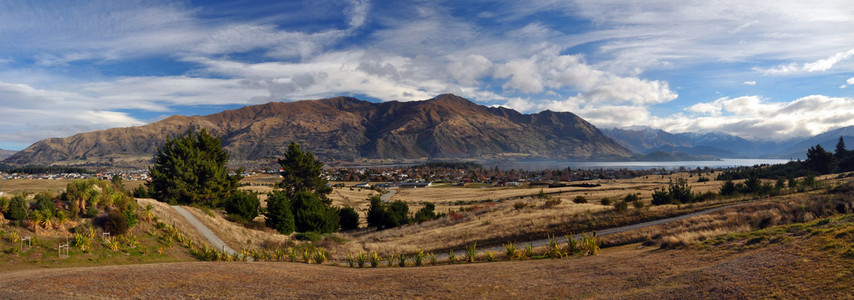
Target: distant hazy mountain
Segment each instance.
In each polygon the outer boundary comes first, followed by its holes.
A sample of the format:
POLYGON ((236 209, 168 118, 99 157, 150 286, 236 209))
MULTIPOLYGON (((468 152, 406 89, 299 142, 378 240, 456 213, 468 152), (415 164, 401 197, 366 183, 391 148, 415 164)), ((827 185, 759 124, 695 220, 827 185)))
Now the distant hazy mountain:
POLYGON ((224 146, 236 161, 261 161, 282 156, 290 141, 295 141, 322 159, 350 161, 366 159, 491 158, 534 158, 557 159, 626 158, 632 155, 629 151, 604 135, 594 126, 572 113, 545 111, 534 114, 523 114, 510 109, 481 106, 454 95, 447 94, 425 101, 372 103, 348 97, 290 102, 274 102, 246 107, 205 116, 173 116, 158 122, 138 127, 118 128, 79 134, 66 138, 53 138, 40 141, 3 161, 9 164, 99 164, 117 166, 142 166, 147 164, 156 150, 168 137, 182 134, 191 128, 204 128, 222 138, 224 146))
POLYGON ((849 126, 826 132, 790 145, 784 149, 782 153, 790 155, 795 158, 805 158, 807 149, 815 146, 819 144, 826 150, 831 152, 835 151, 836 145, 840 137, 842 137, 848 150, 854 149, 854 126, 849 126))
POLYGON ((6 150, 0 149, 0 160, 2 160, 11 156, 15 154, 18 151, 6 150))
POLYGON ((636 153, 646 154, 656 152, 681 153, 696 156, 726 158, 750 158, 761 157, 780 153, 782 143, 751 141, 746 139, 720 132, 708 132, 702 133, 692 132, 673 134, 662 130, 645 127, 629 127, 627 128, 619 128, 603 129, 602 132, 622 145, 636 153))

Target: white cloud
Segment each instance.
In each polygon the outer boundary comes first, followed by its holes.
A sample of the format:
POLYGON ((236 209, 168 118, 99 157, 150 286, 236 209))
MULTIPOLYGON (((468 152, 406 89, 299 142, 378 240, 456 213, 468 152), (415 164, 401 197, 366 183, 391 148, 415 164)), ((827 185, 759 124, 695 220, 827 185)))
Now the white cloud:
POLYGON ((854 49, 837 53, 829 57, 812 62, 804 63, 800 65, 795 62, 766 69, 756 67, 754 70, 759 71, 767 75, 783 75, 795 73, 800 73, 823 72, 829 70, 839 63, 852 57, 854 57, 854 49))
POLYGON ((556 48, 552 48, 526 59, 516 59, 496 67, 494 77, 501 79, 508 79, 503 86, 505 90, 514 90, 526 93, 541 93, 549 89, 557 91, 566 88, 578 91, 577 95, 566 100, 571 102, 594 103, 616 103, 655 104, 667 102, 675 99, 678 95, 670 89, 667 82, 646 80, 635 77, 622 77, 609 72, 599 70, 587 64, 580 55, 560 55, 556 48))
POLYGON ((846 83, 850 85, 854 85, 854 77, 847 79, 846 83))
POLYGON ((752 85, 750 86, 756 85, 756 81, 746 81, 742 84, 747 85, 752 85))
POLYGON ((844 85, 840 85, 839 88, 842 89, 846 88, 847 86, 843 84, 844 85))
POLYGON ((756 96, 748 96, 733 98, 724 97, 711 102, 697 104, 685 110, 695 113, 695 115, 687 116, 679 114, 667 117, 655 118, 647 124, 674 132, 699 131, 720 131, 750 139, 769 140, 781 140, 789 138, 815 135, 835 128, 854 125, 854 98, 834 97, 819 95, 813 95, 786 102, 771 102, 756 96))

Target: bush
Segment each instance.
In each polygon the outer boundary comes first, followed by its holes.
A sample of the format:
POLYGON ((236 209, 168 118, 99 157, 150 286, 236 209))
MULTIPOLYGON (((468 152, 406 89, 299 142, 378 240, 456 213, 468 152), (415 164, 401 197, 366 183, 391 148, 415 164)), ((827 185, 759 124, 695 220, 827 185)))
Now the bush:
POLYGON ((553 207, 559 205, 562 201, 561 199, 557 198, 549 198, 551 199, 547 199, 544 204, 546 208, 547 207, 553 207))
POLYGON ((293 214, 295 227, 297 231, 304 232, 310 231, 322 233, 330 233, 336 230, 339 226, 339 217, 337 211, 333 208, 328 207, 323 204, 318 194, 306 191, 297 191, 291 200, 291 210, 293 214))
POLYGON ((586 203, 588 202, 586 198, 582 196, 579 195, 573 199, 573 202, 579 204, 586 203))
POLYGON ((35 209, 40 211, 49 213, 51 216, 55 214, 57 207, 55 202, 53 201, 52 196, 46 193, 40 193, 35 196, 35 209))
POLYGON ((133 192, 133 196, 136 198, 150 198, 150 195, 148 189, 145 185, 141 185, 134 189, 133 192))
POLYGON ((600 200, 601 205, 605 205, 605 206, 613 204, 610 198, 606 197, 605 197, 600 200))
POLYGON ((240 220, 247 221, 252 221, 259 214, 258 210, 260 206, 260 202, 257 196, 253 193, 248 191, 239 190, 230 196, 225 206, 225 209, 228 214, 235 217, 240 220))
POLYGON ((731 180, 726 180, 724 184, 721 188, 720 191, 720 195, 725 196, 734 195, 737 191, 736 187, 733 181, 731 180))
POLYGON ((618 201, 613 204, 613 205, 616 211, 621 212, 625 212, 628 208, 628 203, 625 201, 618 201))
POLYGON ((110 234, 114 236, 119 235, 123 235, 128 232, 129 226, 126 217, 123 212, 122 212, 117 209, 109 209, 108 213, 105 220, 103 222, 103 228, 105 232, 110 232, 110 234))
POLYGON ((389 205, 382 204, 380 199, 377 195, 371 198, 371 202, 367 218, 368 226, 377 228, 379 230, 397 227, 409 223, 408 212, 408 206, 405 202, 398 200, 393 202, 389 205))
POLYGON ((637 199, 632 202, 634 207, 639 210, 640 208, 641 210, 644 206, 644 203, 639 199, 637 199))
POLYGON ((290 208, 290 202, 285 192, 279 191, 273 191, 268 194, 266 217, 266 225, 271 228, 275 229, 281 233, 288 235, 295 231, 295 220, 290 208))
POLYGON ((10 200, 6 217, 7 219, 19 221, 26 220, 28 219, 29 213, 26 202, 24 197, 20 195, 16 195, 10 200))
POLYGON ((528 205, 524 202, 520 201, 518 201, 513 204, 514 209, 518 210, 526 208, 528 205))
POLYGON ((340 226, 342 230, 348 230, 357 229, 359 224, 359 216, 355 209, 349 206, 345 206, 347 207, 341 208, 338 212, 339 216, 339 220, 340 226))
POLYGON ((624 201, 627 202, 634 202, 639 200, 639 197, 635 194, 629 194, 625 196, 624 201))
POLYGON ((416 212, 414 219, 417 222, 422 222, 432 220, 436 218, 436 215, 434 211, 436 206, 432 203, 427 203, 423 208, 416 212))
POLYGON ((305 241, 318 242, 322 237, 323 236, 319 233, 315 232, 299 232, 301 233, 297 233, 294 237, 296 240, 305 241))

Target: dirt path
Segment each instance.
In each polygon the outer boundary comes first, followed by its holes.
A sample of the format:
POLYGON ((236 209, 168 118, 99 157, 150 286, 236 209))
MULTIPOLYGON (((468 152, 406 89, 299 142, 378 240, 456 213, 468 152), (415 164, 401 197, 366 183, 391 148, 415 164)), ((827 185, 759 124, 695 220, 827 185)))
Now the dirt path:
POLYGON ((181 206, 177 206, 173 205, 172 208, 185 218, 186 218, 189 223, 207 240, 215 248, 231 255, 235 255, 236 251, 227 245, 223 241, 198 219, 192 214, 181 206))

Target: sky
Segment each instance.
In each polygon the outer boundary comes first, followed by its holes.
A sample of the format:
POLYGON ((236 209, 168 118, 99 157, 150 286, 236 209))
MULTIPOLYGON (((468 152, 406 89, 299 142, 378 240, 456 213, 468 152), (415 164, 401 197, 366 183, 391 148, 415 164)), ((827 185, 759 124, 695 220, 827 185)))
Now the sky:
POLYGON ((326 1, 232 1, 0 0, 0 149, 20 150, 42 139, 109 128, 143 125, 174 115, 204 115, 255 104, 346 96, 372 101, 422 101, 449 92, 483 105, 508 107, 528 114, 548 110, 573 112, 601 128, 647 126, 673 132, 722 132, 754 140, 781 140, 808 136, 854 124, 854 6, 848 1, 582 1, 560 0, 495 1, 326 1))

